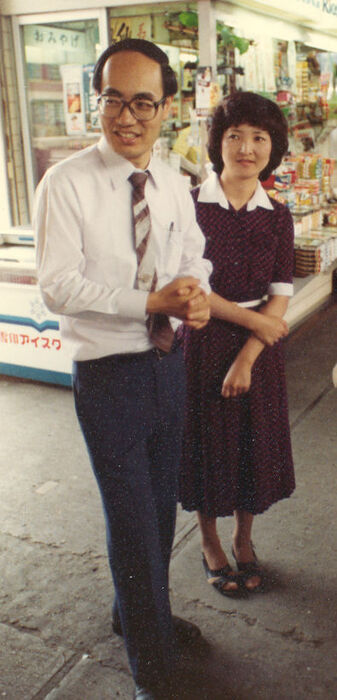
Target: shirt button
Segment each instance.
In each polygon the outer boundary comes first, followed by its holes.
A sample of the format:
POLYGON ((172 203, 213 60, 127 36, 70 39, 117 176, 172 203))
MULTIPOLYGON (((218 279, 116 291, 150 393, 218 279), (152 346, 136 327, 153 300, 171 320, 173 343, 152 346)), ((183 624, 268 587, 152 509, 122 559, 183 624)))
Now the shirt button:
POLYGON ((139 276, 139 278, 143 283, 149 283, 152 279, 152 275, 145 273, 139 276))

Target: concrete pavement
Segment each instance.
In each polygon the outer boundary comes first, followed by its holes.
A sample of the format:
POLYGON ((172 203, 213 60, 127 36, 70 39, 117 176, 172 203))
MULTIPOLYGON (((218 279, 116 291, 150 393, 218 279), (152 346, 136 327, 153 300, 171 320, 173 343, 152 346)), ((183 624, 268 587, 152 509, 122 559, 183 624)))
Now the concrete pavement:
MULTIPOLYGON (((298 488, 290 499, 277 504, 255 521, 254 540, 259 557, 268 572, 267 591, 238 600, 221 597, 206 581, 201 567, 199 537, 193 515, 180 511, 171 568, 172 605, 174 612, 200 624, 206 643, 185 659, 195 674, 195 690, 185 697, 206 700, 230 700, 333 698, 337 697, 336 644, 336 590, 337 568, 335 539, 337 444, 337 390, 332 387, 331 372, 337 360, 337 307, 336 303, 312 317, 287 340, 287 368, 291 426, 298 488)), ((1 534, 0 696, 10 700, 128 700, 133 689, 122 641, 111 633, 110 615, 112 591, 105 549, 105 532, 99 497, 74 412, 70 389, 0 377, 1 442, 0 446, 1 534)), ((219 529, 230 553, 231 520, 223 520, 219 529)))

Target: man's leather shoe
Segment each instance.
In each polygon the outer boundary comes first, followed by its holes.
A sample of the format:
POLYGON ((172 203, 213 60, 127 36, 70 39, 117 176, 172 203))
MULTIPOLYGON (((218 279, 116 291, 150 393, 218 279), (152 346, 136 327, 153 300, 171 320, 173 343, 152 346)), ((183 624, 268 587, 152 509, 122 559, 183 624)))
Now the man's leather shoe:
POLYGON ((172 616, 174 631, 178 642, 185 645, 192 644, 198 640, 201 636, 201 632, 198 626, 191 622, 176 616, 172 616))
MULTIPOLYGON (((192 644, 198 640, 201 636, 201 631, 195 624, 176 616, 172 616, 174 630, 178 643, 185 645, 192 644)), ((112 628, 114 633, 120 636, 123 636, 121 624, 119 617, 115 617, 112 621, 112 628)))
POLYGON ((134 700, 155 700, 156 696, 154 695, 152 691, 148 690, 145 688, 136 685, 135 690, 134 696, 134 700))

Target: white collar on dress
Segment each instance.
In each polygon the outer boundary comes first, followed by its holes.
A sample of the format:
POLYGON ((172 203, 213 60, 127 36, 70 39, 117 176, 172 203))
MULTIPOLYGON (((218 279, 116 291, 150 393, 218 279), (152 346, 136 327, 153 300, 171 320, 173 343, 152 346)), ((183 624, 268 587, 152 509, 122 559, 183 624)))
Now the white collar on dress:
MULTIPOLYGON (((224 208, 229 209, 229 203, 221 186, 218 175, 213 171, 208 178, 201 184, 198 197, 198 201, 208 203, 217 203, 224 208)), ((247 211, 252 211, 258 206, 262 207, 266 209, 273 210, 274 208, 259 180, 255 192, 247 204, 247 211)))

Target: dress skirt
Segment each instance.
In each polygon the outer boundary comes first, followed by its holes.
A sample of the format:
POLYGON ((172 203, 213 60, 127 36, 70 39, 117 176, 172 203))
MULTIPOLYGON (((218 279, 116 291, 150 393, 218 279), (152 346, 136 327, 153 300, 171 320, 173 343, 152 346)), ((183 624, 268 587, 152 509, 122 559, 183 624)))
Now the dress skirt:
POLYGON ((211 517, 231 515, 235 509, 246 510, 253 514, 261 513, 276 501, 290 496, 295 487, 294 473, 291 449, 282 340, 272 347, 266 346, 253 366, 251 387, 248 393, 234 398, 223 398, 221 394, 222 382, 233 361, 251 333, 239 326, 212 318, 204 330, 195 331, 185 328, 184 339, 187 380, 187 397, 185 435, 180 476, 180 500, 185 510, 198 510, 211 517))

